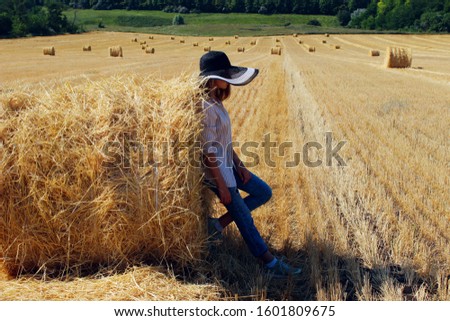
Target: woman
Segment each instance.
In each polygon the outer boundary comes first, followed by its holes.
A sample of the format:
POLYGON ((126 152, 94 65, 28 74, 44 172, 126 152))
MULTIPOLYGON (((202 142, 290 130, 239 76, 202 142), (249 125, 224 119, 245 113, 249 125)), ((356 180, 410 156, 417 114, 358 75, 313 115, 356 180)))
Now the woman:
POLYGON ((225 53, 217 51, 210 51, 202 56, 200 60, 200 75, 204 80, 204 86, 209 97, 203 104, 203 109, 205 113, 204 128, 202 133, 205 176, 205 183, 214 191, 228 211, 218 219, 209 218, 208 229, 212 239, 219 239, 224 228, 234 221, 249 249, 254 256, 262 260, 265 269, 275 277, 284 277, 290 275, 297 275, 301 273, 301 269, 292 267, 280 259, 273 256, 254 224, 251 214, 251 211, 267 202, 272 196, 271 188, 263 181, 247 169, 232 148, 231 127, 229 115, 222 103, 230 94, 230 85, 241 86, 248 84, 258 75, 258 69, 232 66, 225 53), (242 190, 250 194, 243 200, 238 190, 242 190))

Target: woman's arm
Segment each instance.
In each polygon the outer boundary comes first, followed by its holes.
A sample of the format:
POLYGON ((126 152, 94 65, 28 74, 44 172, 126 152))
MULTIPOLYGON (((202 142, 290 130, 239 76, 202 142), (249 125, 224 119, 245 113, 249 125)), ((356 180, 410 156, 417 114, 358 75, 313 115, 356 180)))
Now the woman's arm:
POLYGON ((221 202, 225 205, 231 204, 231 196, 227 186, 218 166, 218 162, 215 153, 208 153, 204 155, 204 160, 205 170, 209 172, 215 183, 218 189, 220 197, 221 202))
POLYGON ((242 181, 245 185, 251 178, 251 174, 249 170, 247 169, 241 160, 238 156, 236 152, 233 149, 233 162, 235 166, 236 170, 242 181))

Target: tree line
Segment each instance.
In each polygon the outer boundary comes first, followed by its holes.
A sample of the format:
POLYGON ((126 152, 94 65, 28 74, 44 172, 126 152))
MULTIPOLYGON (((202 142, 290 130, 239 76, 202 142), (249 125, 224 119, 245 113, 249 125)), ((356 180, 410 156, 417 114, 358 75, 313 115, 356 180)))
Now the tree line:
POLYGON ((450 0, 0 0, 0 36, 44 35, 78 31, 77 26, 69 21, 62 13, 65 8, 105 10, 117 9, 136 10, 159 10, 181 14, 199 13, 203 12, 214 13, 226 13, 291 14, 335 15, 340 23, 344 27, 378 30, 429 31, 440 32, 450 32, 450 0))
POLYGON ((6 36, 19 37, 27 35, 49 35, 65 33, 73 33, 78 31, 78 27, 73 23, 69 22, 63 11, 67 7, 63 1, 55 0, 0 0, 0 36, 6 36))

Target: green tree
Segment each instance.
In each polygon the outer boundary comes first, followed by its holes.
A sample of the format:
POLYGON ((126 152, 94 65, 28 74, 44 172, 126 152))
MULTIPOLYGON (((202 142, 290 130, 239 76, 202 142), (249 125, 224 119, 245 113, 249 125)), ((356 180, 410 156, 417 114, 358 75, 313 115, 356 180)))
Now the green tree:
POLYGON ((6 12, 2 12, 1 14, 0 12, 0 36, 5 36, 11 34, 12 30, 12 24, 13 24, 12 20, 6 12))

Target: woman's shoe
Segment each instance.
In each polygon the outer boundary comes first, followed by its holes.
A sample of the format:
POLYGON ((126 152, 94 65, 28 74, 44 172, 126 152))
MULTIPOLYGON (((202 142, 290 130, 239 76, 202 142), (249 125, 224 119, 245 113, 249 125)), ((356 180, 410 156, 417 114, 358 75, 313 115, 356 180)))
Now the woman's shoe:
POLYGON ((270 268, 266 267, 267 266, 264 267, 265 271, 273 277, 276 278, 286 278, 290 276, 295 277, 299 276, 301 274, 302 270, 301 268, 291 266, 283 261, 286 258, 282 257, 284 258, 277 258, 277 262, 276 262, 274 267, 270 268))

